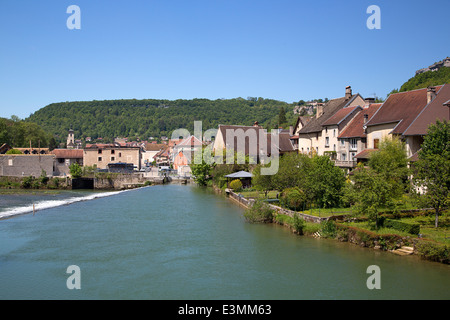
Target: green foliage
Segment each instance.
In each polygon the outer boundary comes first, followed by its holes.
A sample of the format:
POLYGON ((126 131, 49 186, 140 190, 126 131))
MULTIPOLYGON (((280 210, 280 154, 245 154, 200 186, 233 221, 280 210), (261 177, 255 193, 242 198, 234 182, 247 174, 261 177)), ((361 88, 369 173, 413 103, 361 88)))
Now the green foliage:
POLYGON ((262 223, 271 222, 273 219, 273 211, 269 206, 268 204, 262 201, 258 200, 250 207, 244 212, 244 218, 245 218, 247 222, 256 223, 262 223))
POLYGON ((380 144, 380 149, 376 152, 372 153, 368 169, 361 164, 353 171, 352 180, 353 183, 347 183, 345 189, 344 198, 346 202, 353 205, 356 214, 361 215, 367 215, 370 221, 375 223, 375 227, 379 228, 378 214, 381 208, 390 207, 399 199, 403 196, 407 186, 407 177, 408 171, 406 154, 403 143, 399 140, 395 139, 384 139, 380 144))
POLYGON ((73 179, 80 178, 82 176, 83 172, 82 168, 81 167, 78 163, 74 163, 69 166, 69 171, 73 179))
POLYGON ((6 152, 7 155, 16 154, 24 154, 19 150, 15 149, 11 149, 6 152))
POLYGON ((210 180, 211 178, 211 173, 213 166, 213 165, 206 162, 204 158, 201 154, 195 154, 194 159, 194 160, 190 165, 191 170, 193 178, 196 183, 201 186, 206 186, 210 180))
POLYGON ((242 190, 242 182, 238 179, 236 179, 230 182, 230 188, 237 192, 242 190))
POLYGON ((95 139, 99 137, 112 139, 119 136, 133 139, 139 137, 144 140, 151 136, 159 137, 164 135, 170 137, 173 130, 183 128, 193 132, 194 121, 202 121, 203 129, 217 128, 219 124, 252 125, 257 120, 264 128, 269 129, 278 127, 278 115, 282 106, 286 111, 286 123, 294 126, 296 119, 293 113, 294 104, 290 104, 280 101, 260 98, 252 99, 235 98, 211 100, 206 99, 178 100, 173 101, 152 99, 138 100, 117 100, 70 102, 57 103, 51 104, 35 112, 26 120, 38 124, 57 138, 57 142, 65 142, 68 129, 72 128, 76 137, 82 138, 89 137, 95 139))
POLYGON ((448 206, 450 198, 449 189, 450 191, 450 123, 446 121, 442 122, 438 121, 436 124, 430 125, 419 153, 419 161, 414 163, 414 182, 415 186, 427 190, 422 194, 417 195, 419 202, 422 206, 432 206, 435 210, 435 227, 438 228, 438 218, 440 210, 448 206))
POLYGON ((34 178, 31 176, 23 178, 22 182, 21 183, 21 187, 27 189, 32 187, 32 185, 34 178))
POLYGON ((12 119, 0 118, 0 145, 6 143, 13 147, 21 148, 24 147, 30 147, 30 142, 32 147, 36 148, 40 147, 44 148, 49 146, 49 142, 52 136, 45 131, 35 123, 27 121, 22 121, 17 118, 13 116, 12 119))
POLYGON ((296 214, 295 213, 293 220, 293 226, 297 233, 301 235, 303 235, 306 224, 305 220, 301 218, 296 214))
POLYGON ((321 222, 321 230, 322 236, 329 238, 335 238, 337 234, 337 229, 336 222, 333 220, 325 220, 321 222))
POLYGON ((306 190, 318 207, 325 208, 340 207, 342 200, 342 192, 345 182, 345 177, 344 172, 333 163, 328 156, 312 156, 312 166, 308 173, 308 181, 306 190))
POLYGON ((450 264, 450 246, 443 244, 436 243, 428 241, 421 241, 417 244, 417 248, 419 256, 425 259, 438 262, 450 264))
POLYGON ((446 83, 450 83, 450 67, 442 67, 437 71, 430 71, 418 74, 411 78, 406 82, 402 85, 399 91, 401 92, 413 90, 421 88, 425 88, 431 86, 441 85, 446 83))
POLYGON ((383 226, 387 228, 390 228, 401 231, 416 235, 420 234, 420 224, 416 224, 401 222, 403 221, 397 220, 385 219, 383 222, 383 226))
POLYGON ((261 169, 264 167, 268 167, 271 165, 270 164, 265 166, 260 164, 256 166, 252 172, 253 177, 252 178, 252 184, 254 188, 265 193, 265 197, 267 197, 269 191, 273 189, 274 189, 274 185, 272 177, 274 176, 270 175, 265 175, 261 174, 261 169))
POLYGON ((305 194, 302 190, 297 187, 292 187, 294 188, 288 188, 283 191, 280 200, 281 204, 292 210, 297 210, 302 209, 307 200, 307 198, 305 194))

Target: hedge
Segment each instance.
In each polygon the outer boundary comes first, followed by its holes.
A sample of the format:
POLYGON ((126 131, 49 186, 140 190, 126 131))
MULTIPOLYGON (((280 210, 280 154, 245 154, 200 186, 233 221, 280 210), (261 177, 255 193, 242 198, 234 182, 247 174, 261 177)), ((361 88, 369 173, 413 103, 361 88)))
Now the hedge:
POLYGON ((388 219, 385 219, 383 223, 383 227, 390 228, 401 231, 416 235, 420 234, 420 224, 416 224, 406 223, 401 221, 388 219))

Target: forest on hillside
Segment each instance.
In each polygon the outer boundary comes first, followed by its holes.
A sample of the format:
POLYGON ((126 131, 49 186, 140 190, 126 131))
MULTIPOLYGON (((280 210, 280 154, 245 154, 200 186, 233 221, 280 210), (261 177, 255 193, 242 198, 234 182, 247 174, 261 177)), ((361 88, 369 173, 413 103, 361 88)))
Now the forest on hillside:
POLYGON ((430 86, 434 86, 441 85, 448 83, 450 83, 450 67, 442 67, 436 71, 428 71, 423 73, 417 74, 404 83, 399 89, 395 89, 390 93, 404 92, 422 88, 426 88, 430 86))
POLYGON ((25 148, 29 147, 38 148, 38 147, 55 149, 56 145, 56 142, 52 135, 44 131, 41 127, 34 123, 21 120, 14 116, 10 119, 0 118, 0 146, 5 143, 13 147, 20 148, 25 148))
POLYGON ((137 100, 123 100, 87 101, 54 103, 42 108, 31 115, 24 121, 35 123, 45 131, 52 134, 58 143, 65 142, 69 128, 73 129, 77 140, 89 137, 95 139, 100 137, 109 142, 115 137, 127 137, 132 140, 137 139, 146 140, 152 137, 171 136, 172 130, 184 128, 193 133, 194 121, 202 121, 203 130, 217 128, 219 124, 250 125, 257 121, 265 128, 269 129, 294 125, 297 119, 293 112, 295 103, 290 104, 282 101, 252 97, 245 98, 209 100, 205 99, 179 100, 157 100, 153 99, 137 100))

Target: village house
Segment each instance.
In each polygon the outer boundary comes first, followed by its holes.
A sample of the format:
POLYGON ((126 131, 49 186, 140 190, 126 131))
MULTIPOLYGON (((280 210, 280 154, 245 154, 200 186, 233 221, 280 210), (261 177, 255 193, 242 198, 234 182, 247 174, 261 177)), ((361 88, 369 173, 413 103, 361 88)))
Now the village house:
POLYGON ((124 164, 132 164, 136 170, 140 170, 141 166, 141 147, 134 147, 122 146, 119 144, 88 144, 83 151, 83 162, 84 166, 95 166, 99 169, 108 169, 108 164, 115 164, 119 163, 124 164))
POLYGON ((408 157, 412 156, 420 149, 426 130, 430 124, 435 123, 437 119, 449 119, 448 111, 443 104, 450 98, 448 85, 445 85, 391 94, 381 106, 370 120, 366 123, 367 143, 367 149, 378 149, 380 141, 384 138, 390 136, 397 136, 404 140, 408 157), (435 103, 432 102, 439 96, 435 103))
POLYGON ((364 126, 373 115, 380 107, 382 103, 371 103, 372 99, 366 99, 367 104, 362 108, 358 112, 342 130, 338 137, 335 165, 344 168, 350 169, 355 167, 357 163, 356 156, 358 154, 367 148, 367 134, 365 133, 364 126))
POLYGON ((434 123, 438 120, 442 121, 445 120, 450 121, 450 110, 448 102, 450 98, 450 84, 445 84, 439 89, 432 87, 428 88, 427 93, 427 104, 425 107, 417 116, 403 133, 402 137, 405 141, 407 149, 407 153, 410 158, 414 157, 420 149, 423 142, 423 139, 427 132, 429 125, 434 123))
POLYGON ((154 161, 156 161, 155 157, 159 152, 164 150, 168 148, 169 147, 165 144, 161 144, 145 142, 142 146, 142 148, 141 167, 147 167, 151 165, 154 161))
POLYGON ((212 149, 215 154, 218 155, 225 150, 248 156, 253 163, 262 163, 264 158, 265 157, 269 157, 274 153, 275 147, 278 151, 278 155, 282 155, 289 152, 296 152, 291 140, 291 135, 289 131, 281 130, 278 133, 279 140, 277 144, 276 141, 272 141, 272 133, 269 133, 258 124, 256 121, 253 126, 223 125, 219 125, 212 149))
POLYGON ((315 117, 308 122, 302 129, 298 131, 298 152, 309 154, 313 152, 319 155, 329 154, 334 155, 337 151, 338 137, 341 131, 346 125, 362 108, 366 103, 360 94, 352 94, 351 86, 347 86, 344 97, 333 99, 328 101, 322 106, 318 106, 315 117))
POLYGON ((38 177, 43 174, 46 176, 52 176, 53 174, 55 159, 55 155, 47 154, 13 154, 9 155, 5 154, 0 154, 0 176, 24 177, 29 176, 38 177))
POLYGON ((70 165, 76 163, 83 167, 83 149, 55 149, 49 152, 55 156, 55 163, 53 173, 54 176, 68 176, 70 173, 70 168, 69 170, 70 165))
POLYGON ((198 138, 193 135, 191 135, 174 146, 172 155, 173 169, 177 170, 179 175, 186 175, 191 173, 190 165, 196 152, 202 152, 202 148, 205 144, 198 138))

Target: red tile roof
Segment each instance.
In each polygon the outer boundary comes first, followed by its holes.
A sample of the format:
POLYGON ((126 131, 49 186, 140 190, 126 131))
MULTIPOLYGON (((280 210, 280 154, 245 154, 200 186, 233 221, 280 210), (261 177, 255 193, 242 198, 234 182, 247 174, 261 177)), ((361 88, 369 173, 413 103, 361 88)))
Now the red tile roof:
POLYGON ((56 155, 56 158, 69 159, 77 159, 83 158, 83 150, 81 149, 55 149, 50 152, 50 153, 56 155))
POLYGON ((434 123, 438 120, 450 120, 449 114, 450 112, 449 107, 444 105, 450 98, 450 84, 446 84, 441 87, 436 96, 422 111, 413 121, 407 129, 402 134, 406 136, 413 135, 425 135, 430 124, 434 123))
POLYGON ((339 124, 344 120, 354 111, 355 111, 362 108, 359 106, 355 106, 357 107, 346 107, 339 110, 324 122, 323 121, 322 126, 334 125, 338 125, 339 124))
MULTIPOLYGON (((427 88, 419 89, 410 91, 391 94, 367 124, 367 126, 371 126, 388 123, 397 123, 397 124, 391 133, 396 134, 401 134, 405 131, 427 104, 427 88)), ((437 91, 443 86, 436 86, 436 91, 437 91)))
POLYGON ((364 117, 366 114, 369 120, 373 115, 380 107, 383 104, 379 103, 374 104, 370 104, 369 107, 363 108, 347 125, 339 135, 338 138, 350 138, 365 137, 367 136, 364 129, 364 125, 365 121, 364 117))

